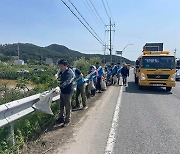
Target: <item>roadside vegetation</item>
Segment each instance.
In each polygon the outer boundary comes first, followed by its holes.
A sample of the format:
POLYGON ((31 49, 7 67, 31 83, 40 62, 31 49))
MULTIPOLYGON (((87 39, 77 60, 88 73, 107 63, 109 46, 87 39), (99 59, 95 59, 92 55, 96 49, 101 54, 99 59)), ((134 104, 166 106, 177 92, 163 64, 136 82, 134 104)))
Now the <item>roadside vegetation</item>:
MULTIPOLYGON (((54 76, 57 70, 55 66, 35 65, 31 65, 19 66, 9 65, 5 63, 0 63, 0 79, 13 80, 17 81, 16 88, 11 88, 7 87, 7 83, 0 85, 0 104, 2 104, 30 96, 34 94, 40 93, 44 91, 49 90, 55 87, 59 84, 57 80, 56 81, 54 76), (27 86, 29 83, 34 85, 34 88, 30 89, 27 86)), ((15 122, 14 128, 15 138, 15 145, 13 148, 10 144, 9 126, 0 129, 0 153, 5 154, 14 152, 15 153, 20 153, 21 149, 30 141, 34 141, 49 127, 53 126, 55 121, 55 116, 48 115, 40 112, 35 112, 15 122)), ((94 65, 97 61, 101 63, 101 59, 98 57, 94 57, 89 59, 81 58, 78 60, 74 61, 74 66, 78 68, 83 72, 84 76, 86 76, 90 65, 94 65)), ((53 113, 58 114, 59 110, 58 109, 58 102, 52 104, 53 113)), ((74 96, 73 95, 72 106, 73 106, 75 102, 74 96)))

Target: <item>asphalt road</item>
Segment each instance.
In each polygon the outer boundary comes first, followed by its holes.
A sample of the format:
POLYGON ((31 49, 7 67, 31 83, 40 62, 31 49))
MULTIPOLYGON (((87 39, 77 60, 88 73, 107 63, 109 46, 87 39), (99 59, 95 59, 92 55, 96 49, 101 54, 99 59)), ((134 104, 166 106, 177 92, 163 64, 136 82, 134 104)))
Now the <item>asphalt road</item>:
POLYGON ((66 143, 59 147, 54 153, 55 154, 103 154, 107 143, 108 134, 111 127, 113 117, 119 93, 120 87, 121 86, 113 86, 108 88, 108 90, 103 93, 102 96, 95 101, 93 106, 87 110, 87 112, 76 125, 74 129, 73 137, 66 143))
POLYGON ((83 116, 74 129, 74 133, 71 139, 65 144, 57 149, 54 153, 63 154, 102 154, 106 153, 125 154, 180 154, 180 82, 177 82, 177 86, 171 92, 167 92, 162 88, 146 88, 140 91, 134 83, 133 76, 131 73, 127 87, 117 86, 110 86, 107 91, 103 93, 99 100, 96 101, 94 106, 88 110, 84 117, 83 116), (108 143, 111 151, 107 151, 108 143), (122 90, 122 96, 120 94, 122 90), (118 104, 120 108, 117 108, 118 104))
POLYGON ((121 105, 117 130, 116 135, 116 141, 114 150, 115 154, 180 154, 180 82, 177 82, 176 88, 173 88, 172 92, 168 93, 164 89, 160 88, 146 88, 140 91, 135 85, 131 78, 129 82, 128 87, 123 90, 122 100, 121 105))

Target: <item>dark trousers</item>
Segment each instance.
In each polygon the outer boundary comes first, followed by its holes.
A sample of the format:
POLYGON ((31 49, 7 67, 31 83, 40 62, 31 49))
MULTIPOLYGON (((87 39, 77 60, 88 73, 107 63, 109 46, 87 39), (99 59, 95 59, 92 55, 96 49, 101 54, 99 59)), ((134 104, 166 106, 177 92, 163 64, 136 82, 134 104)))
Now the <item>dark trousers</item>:
POLYGON ((86 99, 85 88, 85 84, 83 83, 82 85, 78 86, 77 85, 76 96, 76 107, 80 107, 79 98, 80 93, 81 95, 83 107, 86 107, 86 99))
POLYGON ((59 119, 64 120, 66 121, 64 122, 70 122, 71 118, 71 104, 72 94, 65 94, 61 93, 60 96, 60 110, 59 119))
POLYGON ((120 81, 120 75, 116 76, 118 77, 118 85, 120 81))
POLYGON ((96 92, 96 88, 95 90, 91 90, 91 95, 94 96, 95 96, 96 92))
MULTIPOLYGON (((95 96, 96 93, 96 89, 92 90, 91 91, 91 96, 95 96)), ((97 89, 97 82, 94 82, 94 85, 97 89)))
POLYGON ((123 80, 123 85, 126 85, 127 81, 127 76, 122 76, 123 80))
POLYGON ((102 90, 101 85, 101 78, 97 78, 97 82, 96 89, 100 91, 102 90))
POLYGON ((111 75, 108 75, 106 81, 106 85, 108 85, 112 84, 112 82, 111 77, 112 79, 111 75))

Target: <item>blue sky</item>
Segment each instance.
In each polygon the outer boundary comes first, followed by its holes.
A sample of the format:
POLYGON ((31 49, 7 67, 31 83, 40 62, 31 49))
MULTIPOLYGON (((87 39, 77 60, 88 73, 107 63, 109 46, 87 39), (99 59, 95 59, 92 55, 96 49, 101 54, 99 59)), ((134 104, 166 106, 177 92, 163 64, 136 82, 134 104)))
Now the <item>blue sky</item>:
MULTIPOLYGON (((27 42, 42 46, 46 46, 53 43, 61 44, 73 49, 86 53, 98 53, 103 54, 102 45, 95 39, 91 35, 63 4, 60 0, 0 0, 0 44, 20 42, 27 42)), ((127 47, 122 55, 134 61, 141 53, 143 45, 147 42, 164 42, 164 49, 172 51, 177 47, 177 56, 180 57, 180 0, 107 0, 110 7, 113 19, 116 25, 115 30, 116 30, 113 41, 113 54, 117 50, 121 50, 129 43, 135 44, 127 47)), ((71 0, 91 26, 102 39, 108 41, 107 32, 105 36, 105 26, 99 23, 87 6, 84 2, 90 0, 71 0)), ((105 24, 109 24, 109 20, 106 14, 101 0, 91 0, 105 24)))

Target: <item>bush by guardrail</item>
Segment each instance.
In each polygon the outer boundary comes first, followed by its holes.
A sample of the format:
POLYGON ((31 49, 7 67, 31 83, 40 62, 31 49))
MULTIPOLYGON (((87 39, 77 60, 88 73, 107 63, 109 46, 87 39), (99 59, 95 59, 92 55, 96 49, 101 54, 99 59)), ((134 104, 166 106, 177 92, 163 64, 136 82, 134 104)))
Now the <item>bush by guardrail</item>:
MULTIPOLYGON (((6 104, 0 105, 0 127, 4 126, 6 127, 0 129, 0 140, 1 138, 0 147, 0 153, 5 152, 3 153, 8 153, 9 150, 16 150, 20 147, 30 139, 36 135, 34 134, 40 133, 48 126, 54 124, 55 118, 54 116, 45 114, 40 112, 34 112, 35 110, 32 105, 39 101, 39 98, 40 94, 37 94, 32 96, 15 101, 6 104), (14 144, 14 141, 16 141, 16 144, 14 144), (30 115, 28 114, 33 113, 30 115), (17 148, 12 148, 15 147, 17 148)), ((58 113, 58 104, 54 103, 52 106, 54 113, 58 113)), ((59 98, 58 96, 54 96, 54 101, 58 100, 59 98)))
POLYGON ((30 75, 31 77, 32 73, 25 72, 23 73, 17 72, 13 71, 15 72, 0 72, 0 79, 4 79, 15 80, 18 78, 22 78, 21 77, 28 79, 30 75))

